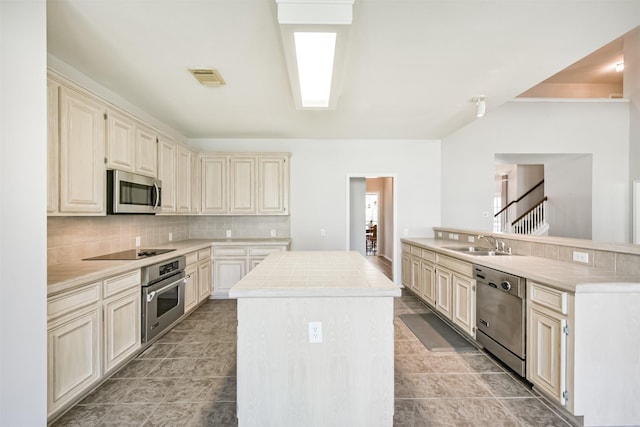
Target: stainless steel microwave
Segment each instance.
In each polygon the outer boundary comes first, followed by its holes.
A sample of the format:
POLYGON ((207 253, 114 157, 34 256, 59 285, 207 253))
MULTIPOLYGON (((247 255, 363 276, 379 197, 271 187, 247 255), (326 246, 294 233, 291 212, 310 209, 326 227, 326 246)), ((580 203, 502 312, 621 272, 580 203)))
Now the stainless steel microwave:
POLYGON ((161 205, 161 181, 153 178, 119 170, 107 170, 107 214, 154 214, 160 211, 161 205))

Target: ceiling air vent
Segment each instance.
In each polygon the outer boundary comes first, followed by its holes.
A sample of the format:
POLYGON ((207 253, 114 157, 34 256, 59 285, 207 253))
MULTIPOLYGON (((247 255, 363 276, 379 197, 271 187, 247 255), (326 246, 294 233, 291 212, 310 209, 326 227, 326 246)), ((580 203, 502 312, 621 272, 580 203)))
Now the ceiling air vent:
POLYGON ((209 86, 221 86, 226 84, 224 80, 217 69, 188 69, 191 73, 202 85, 209 86))

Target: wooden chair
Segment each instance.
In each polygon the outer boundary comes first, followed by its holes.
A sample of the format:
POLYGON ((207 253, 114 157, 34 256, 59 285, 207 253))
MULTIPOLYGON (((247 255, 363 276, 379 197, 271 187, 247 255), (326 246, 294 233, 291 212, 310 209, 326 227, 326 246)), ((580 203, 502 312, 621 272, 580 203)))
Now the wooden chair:
POLYGON ((377 225, 373 225, 370 229, 366 236, 366 251, 367 255, 376 255, 377 251, 377 225))

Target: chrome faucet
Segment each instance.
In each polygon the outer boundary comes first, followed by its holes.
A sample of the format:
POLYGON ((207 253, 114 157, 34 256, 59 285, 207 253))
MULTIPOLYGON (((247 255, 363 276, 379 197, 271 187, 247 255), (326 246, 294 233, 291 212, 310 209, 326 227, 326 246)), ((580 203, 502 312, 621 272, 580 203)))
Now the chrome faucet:
MULTIPOLYGON (((478 235, 477 238, 478 240, 483 239, 489 241, 489 239, 491 239, 493 240, 493 244, 496 250, 498 250, 498 241, 494 236, 490 236, 478 235)), ((503 244, 504 246, 504 241, 503 244)))

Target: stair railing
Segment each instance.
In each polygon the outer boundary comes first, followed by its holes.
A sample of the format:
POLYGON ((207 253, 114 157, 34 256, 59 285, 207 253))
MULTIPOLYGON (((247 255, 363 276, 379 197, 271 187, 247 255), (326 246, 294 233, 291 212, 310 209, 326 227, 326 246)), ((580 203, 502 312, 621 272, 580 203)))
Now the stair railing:
POLYGON ((520 216, 510 224, 512 233, 521 234, 536 234, 536 231, 546 226, 547 224, 545 213, 547 201, 547 197, 545 197, 526 212, 520 216))
POLYGON ((494 232, 500 232, 513 233, 512 226, 514 222, 513 218, 517 217, 517 211, 518 203, 531 194, 531 193, 544 184, 544 178, 517 199, 512 201, 509 203, 494 215, 494 232))

